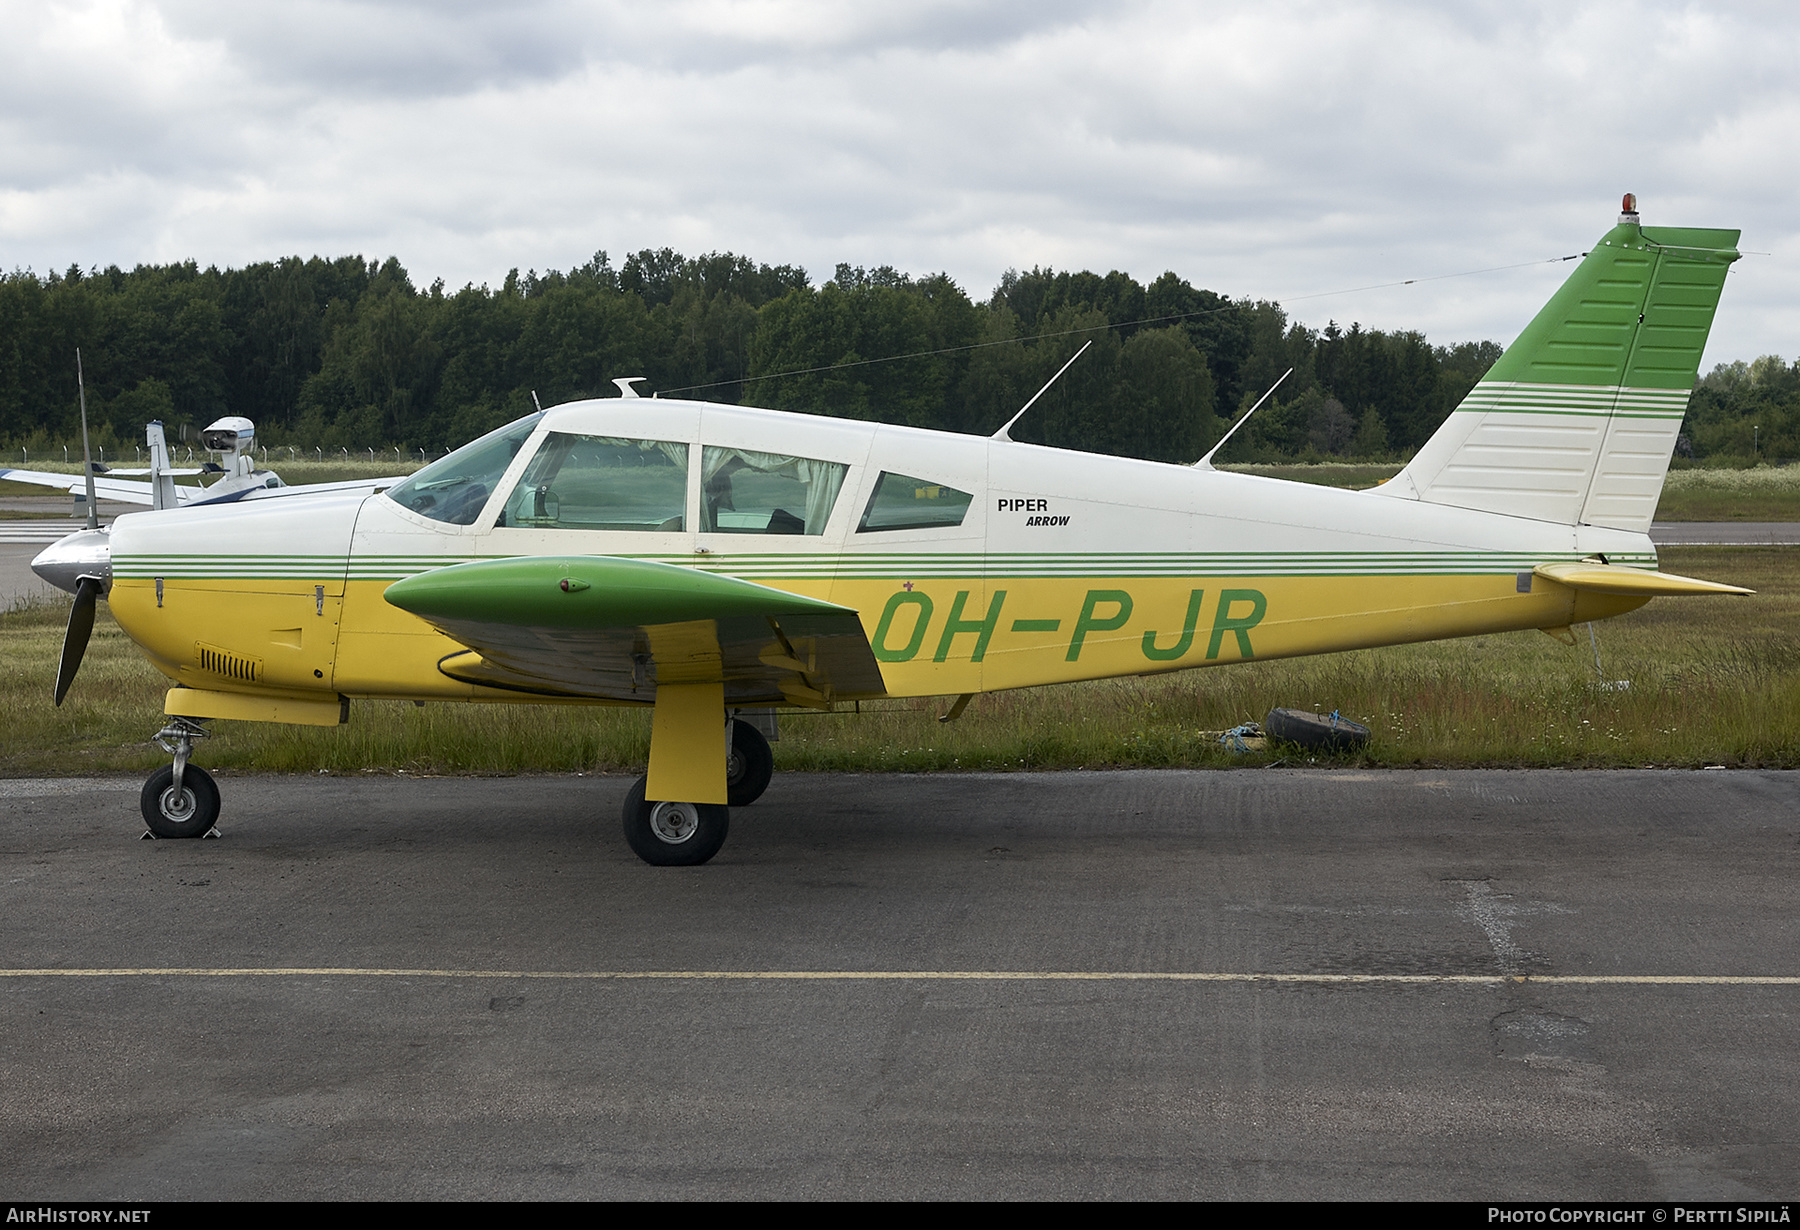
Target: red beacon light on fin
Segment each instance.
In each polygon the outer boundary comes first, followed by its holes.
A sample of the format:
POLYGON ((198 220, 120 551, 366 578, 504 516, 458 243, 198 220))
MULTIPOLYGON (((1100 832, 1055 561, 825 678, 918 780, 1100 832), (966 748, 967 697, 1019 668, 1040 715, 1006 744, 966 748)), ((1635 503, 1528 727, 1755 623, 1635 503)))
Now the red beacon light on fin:
POLYGON ((1636 198, 1634 193, 1625 193, 1622 198, 1621 213, 1619 220, 1621 224, 1631 223, 1636 224, 1639 220, 1636 198))

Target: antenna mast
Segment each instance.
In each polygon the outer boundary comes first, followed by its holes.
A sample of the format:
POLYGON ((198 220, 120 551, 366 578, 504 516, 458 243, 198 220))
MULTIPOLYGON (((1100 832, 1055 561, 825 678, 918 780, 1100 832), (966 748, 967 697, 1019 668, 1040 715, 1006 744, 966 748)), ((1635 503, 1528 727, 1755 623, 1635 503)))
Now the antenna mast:
POLYGON ((1232 425, 1215 445, 1204 456, 1194 463, 1192 468, 1212 470, 1211 459, 1235 433, 1275 391, 1295 369, 1291 366, 1263 395, 1253 406, 1232 425))
POLYGON ((993 434, 991 438, 1010 441, 1009 430, 1024 414, 1068 369, 1092 344, 1091 339, 1084 344, 1018 412, 993 434))

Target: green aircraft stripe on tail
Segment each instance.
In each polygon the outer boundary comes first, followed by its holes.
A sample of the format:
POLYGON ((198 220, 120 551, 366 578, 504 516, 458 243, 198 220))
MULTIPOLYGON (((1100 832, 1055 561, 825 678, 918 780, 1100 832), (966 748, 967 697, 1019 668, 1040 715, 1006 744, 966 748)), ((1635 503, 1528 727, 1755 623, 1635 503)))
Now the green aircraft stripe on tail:
POLYGON ((1557 414, 1680 420, 1684 416, 1691 393, 1685 390, 1665 390, 1607 386, 1518 384, 1485 380, 1475 386, 1456 409, 1460 412, 1501 412, 1521 414, 1557 414))

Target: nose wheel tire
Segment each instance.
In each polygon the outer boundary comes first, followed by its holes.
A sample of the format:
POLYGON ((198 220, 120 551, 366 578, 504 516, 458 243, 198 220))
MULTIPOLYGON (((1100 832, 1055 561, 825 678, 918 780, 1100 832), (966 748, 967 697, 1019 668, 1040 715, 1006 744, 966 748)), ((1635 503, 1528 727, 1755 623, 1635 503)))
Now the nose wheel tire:
POLYGON ((640 777, 627 794, 623 808, 623 824, 626 840, 634 852, 647 863, 658 866, 693 866, 703 864, 712 858, 722 846, 728 833, 729 813, 727 805, 645 800, 647 778, 640 777))
POLYGON ((199 838, 215 827, 221 808, 219 791, 212 777, 204 770, 190 764, 185 767, 181 791, 174 790, 174 770, 172 765, 162 767, 150 776, 141 792, 141 810, 148 829, 159 838, 199 838))
POLYGON ((735 807, 747 806, 761 796, 770 783, 774 767, 772 751, 767 740, 755 727, 744 721, 732 721, 731 744, 727 759, 727 789, 729 805, 735 807))

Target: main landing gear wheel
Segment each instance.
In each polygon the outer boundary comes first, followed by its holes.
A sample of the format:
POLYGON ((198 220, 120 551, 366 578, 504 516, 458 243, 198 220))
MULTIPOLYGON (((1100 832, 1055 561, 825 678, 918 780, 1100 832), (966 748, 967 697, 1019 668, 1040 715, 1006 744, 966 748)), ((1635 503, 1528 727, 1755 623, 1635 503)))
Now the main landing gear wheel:
POLYGON ((190 764, 185 767, 180 792, 174 788, 174 766, 165 766, 153 773, 144 785, 141 796, 141 810, 148 829, 159 838, 199 838, 211 831, 215 825, 221 810, 220 794, 214 780, 206 771, 190 764))
POLYGON ((627 794, 623 808, 623 824, 626 840, 636 854, 647 863, 659 866, 693 866, 706 863, 718 852, 727 837, 729 814, 727 805, 646 800, 647 777, 640 777, 627 794))
POLYGON ((753 726, 741 720, 734 720, 732 724, 731 743, 727 758, 727 789, 729 805, 735 807, 748 806, 762 795, 770 783, 774 767, 772 751, 766 738, 753 726))

